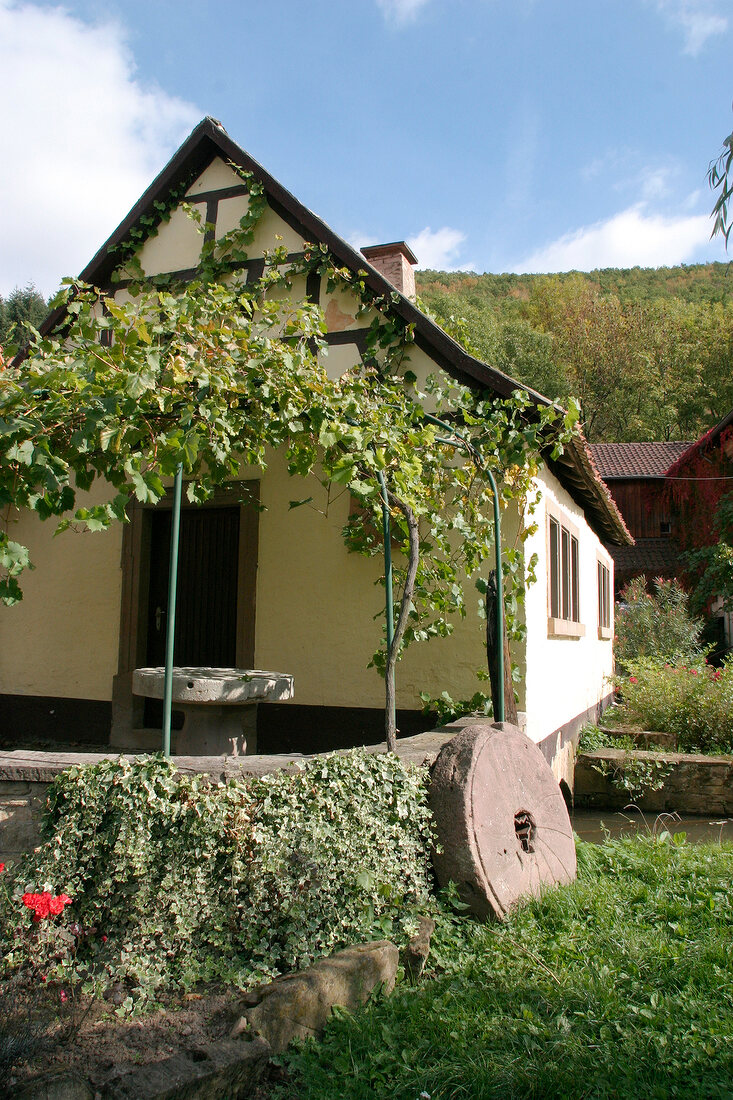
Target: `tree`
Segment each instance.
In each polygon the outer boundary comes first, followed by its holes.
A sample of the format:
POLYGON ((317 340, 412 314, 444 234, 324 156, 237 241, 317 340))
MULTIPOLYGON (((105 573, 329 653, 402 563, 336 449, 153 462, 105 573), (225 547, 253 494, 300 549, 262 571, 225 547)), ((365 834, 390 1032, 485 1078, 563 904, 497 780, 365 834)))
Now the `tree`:
POLYGON ((710 189, 720 191, 710 216, 714 219, 711 238, 719 234, 723 236, 727 251, 731 227, 729 204, 733 194, 733 132, 723 140, 723 150, 716 159, 709 164, 708 176, 710 189))
POLYGON ((700 653, 700 641, 703 623, 690 614, 687 594, 676 579, 655 578, 651 592, 647 592, 647 582, 645 576, 638 576, 630 581, 621 592, 621 601, 617 615, 614 649, 618 671, 627 675, 629 663, 643 657, 653 657, 667 660, 692 659, 700 653))
POLYGON ((15 288, 6 300, 0 299, 0 347, 6 348, 23 343, 27 340, 30 334, 27 328, 28 323, 36 329, 42 323, 48 311, 47 303, 32 283, 28 283, 25 288, 15 288))
POLYGON ((419 273, 418 284, 430 307, 453 319, 454 334, 464 334, 486 361, 562 404, 575 392, 582 400, 586 432, 593 441, 694 439, 724 416, 733 404, 733 284, 723 263, 654 270, 607 270, 546 276, 472 275, 453 273, 419 273))
POLYGON ((697 579, 691 598, 691 604, 697 612, 706 612, 717 598, 722 599, 722 610, 727 611, 733 610, 733 492, 720 498, 713 520, 711 544, 688 552, 684 556, 688 569, 697 579))

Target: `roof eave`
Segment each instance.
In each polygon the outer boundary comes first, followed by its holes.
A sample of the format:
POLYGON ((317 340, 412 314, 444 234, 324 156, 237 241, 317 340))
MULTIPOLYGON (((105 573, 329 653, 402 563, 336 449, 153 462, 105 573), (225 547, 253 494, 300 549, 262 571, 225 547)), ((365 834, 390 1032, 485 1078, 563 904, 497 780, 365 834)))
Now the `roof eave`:
POLYGON ((716 443, 724 431, 733 424, 733 409, 725 417, 689 446, 670 466, 665 473, 666 478, 672 476, 698 451, 703 452, 709 449, 712 444, 716 443))
MULTIPOLYGON (((500 371, 475 358, 399 291, 355 249, 346 242, 281 184, 262 166, 233 141, 217 121, 207 116, 195 128, 79 275, 80 280, 100 287, 108 283, 118 262, 114 251, 154 208, 153 204, 162 193, 203 171, 216 156, 222 156, 255 176, 275 203, 294 216, 312 233, 315 242, 323 243, 346 267, 363 271, 366 284, 379 295, 389 297, 396 312, 409 324, 413 325, 416 344, 457 380, 472 385, 477 384, 505 398, 520 388, 537 408, 552 406, 554 402, 500 371)), ((560 477, 579 504, 590 511, 590 524, 605 541, 623 544, 633 541, 616 506, 596 470, 585 439, 581 436, 569 446, 564 460, 547 460, 565 473, 560 477)), ((63 307, 51 312, 40 328, 44 336, 64 318, 63 307)))

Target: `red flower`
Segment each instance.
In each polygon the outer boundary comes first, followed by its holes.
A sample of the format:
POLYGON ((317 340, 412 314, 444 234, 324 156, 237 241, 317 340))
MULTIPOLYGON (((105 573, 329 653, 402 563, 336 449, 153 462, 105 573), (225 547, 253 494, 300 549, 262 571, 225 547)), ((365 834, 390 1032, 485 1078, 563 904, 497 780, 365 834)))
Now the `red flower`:
POLYGON ((637 683, 638 681, 636 677, 634 676, 630 676, 629 678, 629 682, 632 683, 637 683))
POLYGON ((696 669, 691 669, 690 671, 692 675, 696 676, 698 673, 696 669))
POLYGON ((59 915, 64 909, 65 905, 70 904, 72 899, 64 894, 62 894, 55 897, 50 898, 49 905, 49 913, 52 915, 59 915))
POLYGON ((4 872, 5 870, 5 863, 0 863, 0 873, 4 872))
POLYGON ((102 938, 102 942, 107 942, 108 938, 107 935, 102 935, 101 940, 102 938))
POLYGON ((27 893, 23 895, 21 900, 26 907, 33 910, 32 920, 36 923, 47 917, 59 915, 67 904, 71 903, 72 899, 65 894, 54 896, 49 892, 41 893, 27 893))

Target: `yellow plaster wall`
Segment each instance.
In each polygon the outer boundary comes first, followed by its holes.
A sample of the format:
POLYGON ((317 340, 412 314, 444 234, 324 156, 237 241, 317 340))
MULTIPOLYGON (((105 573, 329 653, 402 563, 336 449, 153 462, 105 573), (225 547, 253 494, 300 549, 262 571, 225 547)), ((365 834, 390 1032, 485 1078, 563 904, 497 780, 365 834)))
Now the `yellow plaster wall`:
MULTIPOLYGON (((266 207, 255 226, 253 240, 247 250, 249 257, 259 257, 276 247, 285 246, 289 252, 303 253, 303 238, 276 214, 271 208, 266 207)), ((218 238, 238 226, 240 220, 247 210, 247 198, 243 197, 220 200, 218 207, 217 228, 216 232, 218 238)))
MULTIPOLYGON (((121 584, 120 564, 122 528, 118 523, 106 532, 65 532, 54 538, 55 520, 41 522, 34 513, 22 513, 11 527, 11 537, 29 547, 35 571, 25 573, 22 579, 24 599, 12 608, 0 607, 0 693, 106 700, 111 699, 112 679, 117 671, 121 584)), ((79 507, 107 499, 102 490, 79 495, 79 507)))
POLYGON ((186 199, 206 191, 227 189, 236 186, 241 186, 245 182, 239 174, 235 171, 220 157, 216 157, 191 185, 186 192, 186 199))
MULTIPOLYGON (((424 395, 427 379, 431 376, 441 377, 448 382, 450 381, 435 362, 420 348, 415 345, 410 345, 402 367, 402 372, 411 371, 416 377, 415 388, 424 395)), ((423 398, 423 406, 426 411, 436 413, 436 400, 429 394, 423 398)))
POLYGON ((318 357, 328 376, 333 379, 339 378, 348 370, 360 364, 361 356, 357 345, 353 343, 342 345, 334 345, 322 351, 318 357))
MULTIPOLYGON (((179 208, 173 212, 168 222, 161 224, 156 235, 149 238, 141 247, 138 257, 144 271, 149 275, 193 268, 199 260, 203 239, 200 229, 185 211, 179 208)), ((332 332, 349 331, 368 327, 378 314, 373 309, 358 313, 361 304, 357 296, 346 287, 337 287, 329 292, 322 281, 319 303, 325 314, 328 328, 332 332)), ((257 258, 278 247, 285 246, 289 252, 300 253, 303 249, 303 238, 270 207, 266 207, 255 227, 253 240, 247 251, 250 257, 257 258)), ((198 194, 242 185, 243 180, 218 157, 187 190, 186 199, 196 207, 202 218, 206 217, 206 204, 194 202, 198 194)), ((244 195, 219 200, 217 209, 216 236, 220 238, 237 227, 248 208, 248 197, 244 195)), ((291 296, 301 300, 305 292, 305 278, 294 280, 291 296)), ((328 368, 332 372, 336 361, 344 362, 345 358, 340 349, 334 348, 328 368)), ((351 353, 343 369, 358 362, 351 353)), ((412 354, 427 361, 427 357, 415 350, 412 354)))
MULTIPOLYGON (((295 702, 316 705, 376 707, 383 705, 383 684, 375 671, 366 667, 379 642, 384 620, 381 556, 369 559, 347 552, 340 534, 350 507, 350 493, 342 492, 328 505, 325 492, 315 481, 289 478, 282 455, 274 454, 265 474, 250 468, 241 470, 241 477, 261 477, 261 499, 267 510, 260 515, 255 666, 289 672, 295 676, 295 702), (306 506, 290 511, 288 501, 312 494, 320 511, 306 506)), ((24 577, 24 601, 13 608, 0 608, 0 693, 110 700, 117 667, 120 600, 122 526, 118 525, 101 534, 68 532, 53 538, 53 525, 24 513, 12 530, 15 538, 29 546, 36 570, 24 577)), ((475 615, 477 595, 469 589, 469 618, 457 624, 455 636, 412 647, 397 668, 397 706, 419 710, 422 689, 436 695, 447 689, 454 698, 470 697, 479 687, 474 671, 484 665, 483 627, 475 615)))
MULTIPOLYGON (((383 572, 382 557, 366 558, 347 552, 341 534, 351 502, 348 491, 342 492, 327 506, 325 493, 314 480, 289 479, 282 456, 276 454, 261 481, 261 499, 267 510, 260 515, 255 662, 260 667, 282 670, 295 675, 295 702, 314 705, 377 707, 383 705, 383 684, 375 671, 366 667, 379 642, 384 621, 384 589, 376 583, 383 572), (314 494, 314 507, 305 506, 289 511, 287 502, 314 494)), ((419 691, 426 690, 435 696, 447 689, 454 698, 470 697, 479 686, 474 670, 485 666, 482 627, 475 613, 478 596, 469 590, 469 617, 457 624, 454 637, 413 645, 399 663, 397 677, 397 706, 419 710, 419 691)))
MULTIPOLYGON (((138 254, 138 259, 145 274, 150 275, 194 268, 199 262, 203 239, 201 228, 187 213, 179 208, 173 211, 168 222, 161 223, 156 235, 149 237, 142 246, 138 254)), ((206 213, 205 204, 198 204, 197 208, 205 220, 206 213)))
POLYGON ((324 283, 321 288, 320 303, 325 315, 329 331, 346 331, 368 327, 371 322, 376 315, 376 311, 367 311, 357 317, 360 303, 355 294, 347 288, 337 287, 328 293, 324 283))

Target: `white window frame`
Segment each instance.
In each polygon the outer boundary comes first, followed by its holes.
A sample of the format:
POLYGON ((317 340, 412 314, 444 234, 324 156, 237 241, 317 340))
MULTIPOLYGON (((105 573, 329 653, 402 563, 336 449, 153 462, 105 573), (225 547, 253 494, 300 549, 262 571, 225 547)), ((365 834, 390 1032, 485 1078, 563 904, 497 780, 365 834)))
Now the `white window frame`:
POLYGON ((547 510, 547 569, 548 591, 548 637, 579 639, 585 635, 585 627, 581 620, 580 593, 580 537, 578 529, 561 513, 547 510))
POLYGON ((599 558, 597 562, 598 608, 598 637, 602 640, 610 640, 613 636, 613 626, 611 580, 611 571, 609 565, 599 558))

